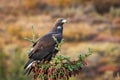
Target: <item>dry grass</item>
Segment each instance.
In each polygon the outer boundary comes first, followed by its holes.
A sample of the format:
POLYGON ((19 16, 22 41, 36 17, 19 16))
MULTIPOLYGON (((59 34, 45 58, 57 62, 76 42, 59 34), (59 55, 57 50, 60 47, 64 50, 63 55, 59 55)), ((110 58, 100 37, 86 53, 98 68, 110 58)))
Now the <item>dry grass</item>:
MULTIPOLYGON (((89 66, 95 66, 99 65, 98 63, 112 64, 113 63, 119 66, 120 48, 120 46, 119 41, 114 42, 116 41, 113 40, 116 40, 116 36, 119 39, 119 18, 113 21, 111 20, 112 25, 115 25, 115 27, 112 27, 106 23, 92 24, 91 24, 88 22, 93 20, 92 19, 102 20, 103 16, 102 17, 95 13, 96 14, 93 13, 88 16, 84 15, 81 9, 81 12, 79 7, 76 11, 73 7, 73 9, 70 9, 66 8, 66 10, 62 13, 61 14, 63 15, 59 15, 59 17, 63 16, 64 17, 68 16, 70 21, 69 23, 64 25, 64 34, 65 42, 63 46, 62 47, 62 54, 65 55, 72 57, 72 59, 76 59, 77 55, 82 52, 84 54, 87 49, 90 48, 94 50, 95 52, 88 60, 90 61, 89 66), (105 36, 105 40, 101 41, 100 39, 102 38, 102 40, 105 36), (85 19, 83 20, 81 19, 82 15, 85 19), (96 38, 99 38, 98 42, 97 40, 95 41, 96 38), (101 31, 97 30, 99 29, 103 31, 101 31), (111 38, 113 41, 110 41, 111 38), (107 29, 106 27, 107 25, 107 29)), ((11 45, 14 44, 20 47, 23 52, 20 53, 23 54, 25 59, 27 56, 27 54, 24 54, 27 47, 31 45, 31 44, 25 41, 24 38, 27 37, 31 38, 31 27, 34 26, 35 30, 36 38, 45 34, 52 28, 54 24, 55 18, 58 18, 58 16, 53 18, 52 13, 49 15, 27 15, 29 16, 21 15, 14 19, 15 18, 10 18, 9 16, 2 21, 0 23, 1 26, 0 27, 1 32, 0 33, 0 42, 1 44, 0 49, 3 49, 4 47, 4 51, 10 58, 13 56, 10 56, 9 51, 12 51, 16 47, 11 45)), ((99 74, 95 77, 93 76, 95 80, 102 80, 104 77, 108 79, 109 73, 106 72, 101 78, 101 75, 99 74), (105 75, 107 75, 108 74, 107 78, 105 75)), ((24 3, 28 5, 25 6, 29 8, 33 8, 35 6, 36 6, 38 0, 34 3, 30 2, 29 4, 29 0, 28 1, 28 2, 24 3)), ((71 77, 71 80, 77 80, 76 78, 72 79, 71 77)), ((57 15, 60 11, 56 12, 57 15)), ((45 0, 48 1, 53 1, 51 0, 45 0)), ((82 77, 80 76, 84 74, 80 74, 79 76, 82 77)), ((55 4, 53 3, 48 3, 51 4, 55 4)), ((65 5, 63 4, 58 4, 61 5, 65 5)), ((93 70, 94 72, 96 71, 94 70, 93 70)), ((13 53, 15 52, 10 52, 13 53)))
POLYGON ((74 77, 70 78, 70 80, 76 80, 80 79, 89 80, 119 80, 120 76, 118 75, 114 79, 113 74, 117 69, 118 73, 119 74, 120 70, 119 65, 120 67, 119 61, 120 63, 120 36, 119 38, 120 32, 120 12, 119 8, 110 8, 111 5, 119 4, 118 0, 102 0, 104 1, 96 0, 91 0, 89 1, 93 1, 94 5, 88 4, 84 5, 80 5, 85 3, 90 0, 72 0, 74 1, 68 0, 20 0, 1 0, 0 3, 0 57, 0 78, 2 78, 6 80, 25 80, 26 78, 21 74, 23 70, 23 65, 27 59, 27 55, 26 51, 31 44, 23 39, 27 37, 31 38, 32 33, 31 32, 31 27, 34 26, 35 30, 36 38, 37 38, 47 33, 54 25, 55 20, 59 17, 63 17, 67 19, 70 22, 64 25, 64 33, 65 43, 63 44, 61 54, 69 56, 70 56, 74 61, 79 53, 80 53, 84 54, 88 48, 89 48, 93 49, 94 53, 93 55, 88 58, 88 64, 87 71, 83 71, 84 73, 74 78, 74 77), (104 15, 101 15, 97 13, 95 9, 100 12, 105 12, 110 9, 110 12, 104 15), (50 13, 48 14, 40 14, 42 13, 50 13), (1 76, 1 70, 3 71, 2 73, 2 77, 1 76), (90 67, 90 71, 88 70, 90 67), (107 69, 105 68, 109 68, 109 70, 107 69), (9 77, 9 79, 6 78, 9 77), (107 6, 105 5, 108 4, 107 6))

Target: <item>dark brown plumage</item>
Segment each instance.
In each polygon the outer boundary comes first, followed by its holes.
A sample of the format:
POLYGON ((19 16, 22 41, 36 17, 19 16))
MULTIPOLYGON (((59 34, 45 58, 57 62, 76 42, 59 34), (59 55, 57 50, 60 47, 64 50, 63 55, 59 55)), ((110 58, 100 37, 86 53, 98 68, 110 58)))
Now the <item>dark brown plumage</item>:
POLYGON ((46 61, 50 61, 53 55, 57 55, 55 54, 59 51, 54 48, 58 46, 56 42, 53 38, 53 36, 58 40, 56 41, 61 42, 62 38, 63 28, 63 24, 66 23, 66 20, 62 18, 59 18, 56 22, 53 28, 50 32, 39 39, 33 44, 33 48, 31 50, 29 54, 29 60, 26 64, 24 68, 25 70, 24 69, 24 74, 29 74, 31 71, 33 62, 36 61, 44 61, 42 60, 46 61))

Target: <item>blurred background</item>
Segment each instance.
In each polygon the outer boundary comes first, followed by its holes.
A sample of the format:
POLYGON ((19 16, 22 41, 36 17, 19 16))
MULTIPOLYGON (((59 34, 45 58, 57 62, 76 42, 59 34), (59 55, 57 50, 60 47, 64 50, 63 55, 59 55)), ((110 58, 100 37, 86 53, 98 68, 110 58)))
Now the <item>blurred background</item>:
POLYGON ((75 77, 71 77, 70 80, 120 80, 119 76, 120 72, 120 0, 0 0, 0 80, 25 80, 27 79, 32 80, 30 75, 29 77, 25 76, 22 74, 23 70, 23 66, 28 59, 27 55, 29 54, 27 52, 31 43, 23 39, 26 37, 32 38, 32 31, 31 27, 34 26, 35 31, 36 39, 41 36, 48 32, 54 25, 55 20, 60 17, 66 18, 69 22, 70 23, 65 24, 64 27, 64 36, 65 42, 62 47, 62 53, 63 55, 71 57, 72 59, 76 59, 77 55, 81 53, 82 54, 84 54, 90 47, 94 52, 94 54, 89 57, 87 61, 87 65, 85 69, 83 69, 79 75, 75 77))

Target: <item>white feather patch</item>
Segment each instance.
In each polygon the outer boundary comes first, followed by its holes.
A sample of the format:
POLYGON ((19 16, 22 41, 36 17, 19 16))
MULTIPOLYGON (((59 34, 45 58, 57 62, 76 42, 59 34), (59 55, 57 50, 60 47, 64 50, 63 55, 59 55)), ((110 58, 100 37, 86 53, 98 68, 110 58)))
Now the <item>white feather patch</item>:
POLYGON ((59 26, 58 25, 57 29, 61 29, 63 27, 59 26))
POLYGON ((33 62, 31 63, 27 66, 26 70, 32 66, 33 62))
POLYGON ((35 48, 31 48, 30 51, 31 51, 35 48))

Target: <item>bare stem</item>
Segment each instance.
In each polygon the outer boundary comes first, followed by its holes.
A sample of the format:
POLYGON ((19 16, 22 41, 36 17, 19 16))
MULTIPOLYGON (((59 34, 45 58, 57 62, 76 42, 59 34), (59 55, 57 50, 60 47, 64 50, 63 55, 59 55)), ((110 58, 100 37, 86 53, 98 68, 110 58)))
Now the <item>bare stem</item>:
POLYGON ((32 41, 35 41, 35 36, 34 27, 32 25, 32 41))

